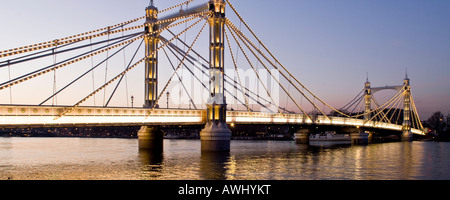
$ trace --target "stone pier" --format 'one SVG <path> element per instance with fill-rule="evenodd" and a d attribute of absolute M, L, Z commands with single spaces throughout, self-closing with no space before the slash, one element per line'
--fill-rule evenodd
<path fill-rule="evenodd" d="M 413 141 L 413 133 L 410 131 L 403 131 L 401 137 L 401 141 L 404 142 L 409 142 Z"/>
<path fill-rule="evenodd" d="M 295 142 L 298 144 L 309 144 L 309 130 L 305 129 L 297 131 L 294 135 Z"/>
<path fill-rule="evenodd" d="M 146 149 L 158 151 L 162 151 L 163 149 L 163 141 L 164 135 L 159 126 L 142 126 L 140 130 L 138 131 L 138 135 L 139 149 Z"/>

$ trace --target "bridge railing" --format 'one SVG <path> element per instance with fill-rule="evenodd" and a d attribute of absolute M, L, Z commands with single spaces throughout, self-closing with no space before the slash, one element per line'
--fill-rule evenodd
<path fill-rule="evenodd" d="M 59 119 L 60 114 L 71 107 L 33 106 L 22 106 L 0 105 L 0 127 L 6 128 L 21 127 L 36 127 L 59 126 L 116 126 L 139 125 L 168 125 L 172 124 L 191 125 L 201 125 L 206 123 L 206 110 L 174 109 L 153 109 L 155 110 L 140 108 L 116 108 L 110 107 L 106 108 L 98 107 L 78 107 Z M 246 124 L 308 124 L 365 127 L 394 130 L 399 131 L 403 130 L 401 125 L 372 121 L 367 122 L 363 119 L 359 119 L 339 117 L 329 117 L 321 115 L 311 116 L 311 119 L 301 114 L 287 114 L 260 112 L 236 111 L 227 111 L 227 123 Z M 412 129 L 411 132 L 422 135 L 425 133 L 418 129 Z"/>
<path fill-rule="evenodd" d="M 174 109 L 156 109 L 152 110 L 139 108 L 114 108 L 110 107 L 106 108 L 92 107 L 78 107 L 65 115 L 64 117 L 59 117 L 61 113 L 70 108 L 70 107 L 35 106 L 11 106 L 5 105 L 0 107 L 0 127 L 21 127 L 26 126 L 30 127 L 57 126 L 79 126 L 100 126 L 109 125 L 114 126 L 137 125 L 149 125 L 153 124 L 157 125 L 172 124 L 202 124 L 205 122 L 204 115 L 204 111 L 200 110 Z"/>

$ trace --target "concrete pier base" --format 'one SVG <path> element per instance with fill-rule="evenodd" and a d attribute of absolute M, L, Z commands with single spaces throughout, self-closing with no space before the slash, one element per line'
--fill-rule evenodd
<path fill-rule="evenodd" d="M 296 144 L 309 144 L 309 134 L 307 130 L 301 130 L 297 132 L 294 135 L 294 137 Z"/>
<path fill-rule="evenodd" d="M 410 131 L 403 131 L 401 137 L 401 141 L 404 142 L 412 142 L 413 140 L 413 133 Z"/>
<path fill-rule="evenodd" d="M 361 145 L 362 143 L 362 145 L 370 143 L 369 142 L 369 133 L 351 133 L 350 136 L 352 144 L 357 144 Z"/>
<path fill-rule="evenodd" d="M 145 149 L 161 151 L 163 150 L 163 139 L 164 135 L 159 126 L 142 126 L 138 133 L 139 149 Z"/>
<path fill-rule="evenodd" d="M 201 150 L 204 151 L 216 151 L 229 152 L 230 150 L 231 130 L 230 130 L 225 122 L 215 123 L 210 123 L 206 124 L 205 128 L 200 132 L 201 146 Z"/>

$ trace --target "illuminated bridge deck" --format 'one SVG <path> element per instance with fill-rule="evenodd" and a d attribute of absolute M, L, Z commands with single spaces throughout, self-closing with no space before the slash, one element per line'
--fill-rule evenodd
<path fill-rule="evenodd" d="M 152 110 L 140 108 L 114 108 L 84 107 L 78 107 L 64 116 L 59 118 L 60 114 L 71 107 L 33 106 L 10 106 L 4 105 L 0 107 L 0 128 L 7 128 L 36 127 L 57 127 L 80 126 L 131 126 L 154 125 L 204 125 L 206 122 L 206 110 L 172 109 L 156 109 Z M 317 116 L 313 117 L 314 122 L 303 115 L 299 114 L 286 114 L 258 112 L 236 111 L 227 111 L 227 123 L 244 124 L 311 124 L 341 126 L 368 127 L 372 128 L 402 131 L 402 125 L 393 124 L 382 122 L 371 121 L 366 123 L 363 119 L 356 119 L 352 118 Z M 411 133 L 423 135 L 423 131 L 416 129 L 412 129 Z"/>

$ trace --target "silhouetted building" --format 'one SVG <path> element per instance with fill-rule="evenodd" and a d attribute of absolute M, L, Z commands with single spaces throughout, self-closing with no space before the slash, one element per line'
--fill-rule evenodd
<path fill-rule="evenodd" d="M 446 117 L 447 121 L 446 126 L 446 130 L 450 130 L 450 115 L 449 113 Z"/>

